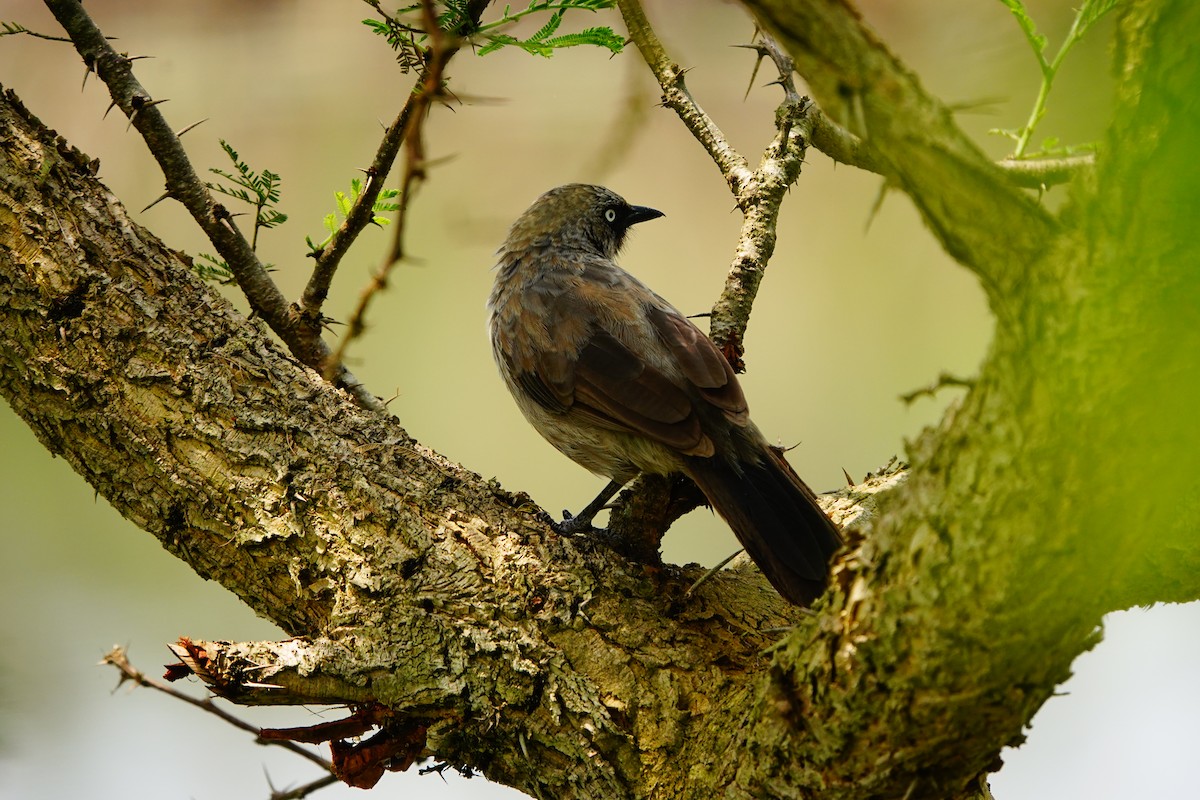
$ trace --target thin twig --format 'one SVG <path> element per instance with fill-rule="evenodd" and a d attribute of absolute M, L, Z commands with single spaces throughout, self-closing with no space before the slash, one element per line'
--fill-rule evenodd
<path fill-rule="evenodd" d="M 316 257 L 313 273 L 301 298 L 302 311 L 308 315 L 319 315 L 340 262 L 349 248 L 374 217 L 374 207 L 401 146 L 409 131 L 414 109 L 420 102 L 420 91 L 425 79 L 419 76 L 402 109 L 386 130 L 371 165 L 366 169 L 367 179 L 361 193 L 338 229 Z"/>
<path fill-rule="evenodd" d="M 271 788 L 270 800 L 299 800 L 322 788 L 340 782 L 337 777 L 330 774 L 301 785 L 289 790 L 278 790 Z"/>
<path fill-rule="evenodd" d="M 404 125 L 404 140 L 406 151 L 405 169 L 399 197 L 399 210 L 394 226 L 394 238 L 388 254 L 361 293 L 358 301 L 347 323 L 347 329 L 329 363 L 332 367 L 340 365 L 350 344 L 366 330 L 365 316 L 375 296 L 386 287 L 391 270 L 404 256 L 404 235 L 407 229 L 408 213 L 414 194 L 426 178 L 427 161 L 425 155 L 423 131 L 433 101 L 444 95 L 443 82 L 446 65 L 459 48 L 459 38 L 449 35 L 439 27 L 432 0 L 422 0 L 422 12 L 429 39 L 427 64 L 406 108 L 408 115 Z"/>
<path fill-rule="evenodd" d="M 779 210 L 787 190 L 799 176 L 808 137 L 808 101 L 797 92 L 793 82 L 791 60 L 765 33 L 750 47 L 774 63 L 785 96 L 776 113 L 776 135 L 764 151 L 758 169 L 751 170 L 745 158 L 733 148 L 714 121 L 702 109 L 684 86 L 683 71 L 668 55 L 644 13 L 639 0 L 617 0 L 631 38 L 663 89 L 663 104 L 674 110 L 719 168 L 743 214 L 743 222 L 736 251 L 722 293 L 712 311 L 709 333 L 737 371 L 743 371 L 743 342 L 753 303 L 767 264 L 774 250 Z"/>
<path fill-rule="evenodd" d="M 150 678 L 129 662 L 126 649 L 122 646 L 114 646 L 112 650 L 104 656 L 100 663 L 114 666 L 121 674 L 121 683 L 131 681 L 140 686 L 153 689 L 214 715 L 230 725 L 254 735 L 257 743 L 264 746 L 279 746 L 307 759 L 332 775 L 332 762 L 290 740 L 278 739 L 265 739 L 260 737 L 260 728 L 242 720 L 215 705 L 210 698 L 198 698 L 192 697 L 164 683 Z"/>
<path fill-rule="evenodd" d="M 720 571 L 736 557 L 743 552 L 743 548 L 738 549 L 708 570 L 692 584 L 688 588 L 684 594 L 684 598 L 690 598 L 693 593 L 705 582 Z"/>
<path fill-rule="evenodd" d="M 0 24 L 0 37 L 12 35 L 19 35 L 23 34 L 35 38 L 51 41 L 71 43 L 71 39 L 64 37 L 55 36 L 41 33 L 28 29 L 18 23 L 4 22 Z"/>
<path fill-rule="evenodd" d="M 684 82 L 685 70 L 671 60 L 646 17 L 639 0 L 618 0 L 618 5 L 631 38 L 663 90 L 663 104 L 676 113 L 720 169 L 735 196 L 739 197 L 751 173 L 746 159 L 731 146 L 721 130 L 692 97 Z"/>
<path fill-rule="evenodd" d="M 882 175 L 888 173 L 875 150 L 858 137 L 832 120 L 822 110 L 814 108 L 808 114 L 812 124 L 810 146 L 837 162 Z M 1069 156 L 1025 159 L 1002 159 L 995 163 L 1011 184 L 1025 188 L 1039 189 L 1070 182 L 1079 174 L 1095 166 L 1095 153 L 1083 153 Z"/>
<path fill-rule="evenodd" d="M 1083 153 L 1069 156 L 1025 159 L 1004 159 L 996 163 L 1013 184 L 1027 188 L 1041 189 L 1071 181 L 1079 174 L 1095 167 L 1096 159 L 1095 153 Z"/>
<path fill-rule="evenodd" d="M 799 177 L 810 136 L 808 113 L 813 105 L 796 90 L 792 75 L 794 67 L 790 58 L 767 33 L 759 32 L 760 55 L 769 58 L 777 69 L 777 82 L 784 90 L 784 99 L 777 108 L 775 116 L 776 134 L 766 148 L 747 188 L 748 199 L 742 207 L 744 217 L 736 253 L 720 297 L 714 306 L 710 323 L 710 335 L 728 357 L 735 369 L 743 369 L 744 339 L 754 300 L 775 245 L 779 212 L 787 192 Z"/>
<path fill-rule="evenodd" d="M 900 399 L 907 405 L 911 405 L 916 399 L 926 396 L 933 397 L 943 388 L 973 388 L 976 380 L 969 378 L 962 378 L 942 371 L 934 382 L 928 385 L 900 395 Z"/>
<path fill-rule="evenodd" d="M 119 107 L 138 131 L 164 174 L 168 194 L 186 208 L 230 269 L 255 314 L 261 316 L 300 361 L 324 373 L 333 372 L 336 383 L 346 388 L 360 405 L 371 410 L 384 411 L 382 405 L 355 377 L 343 368 L 326 371 L 330 351 L 321 337 L 320 321 L 310 321 L 293 308 L 280 291 L 225 207 L 216 201 L 193 167 L 180 141 L 160 111 L 159 105 L 133 75 L 131 64 L 134 59 L 117 53 L 78 0 L 44 0 L 47 6 L 67 33 L 84 62 L 107 85 L 115 106 Z"/>

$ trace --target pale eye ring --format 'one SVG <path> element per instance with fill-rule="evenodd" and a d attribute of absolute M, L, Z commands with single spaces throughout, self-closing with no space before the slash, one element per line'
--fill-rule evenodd
<path fill-rule="evenodd" d="M 604 215 L 605 220 L 610 223 L 616 222 L 617 215 L 616 211 L 611 208 L 605 210 Z"/>

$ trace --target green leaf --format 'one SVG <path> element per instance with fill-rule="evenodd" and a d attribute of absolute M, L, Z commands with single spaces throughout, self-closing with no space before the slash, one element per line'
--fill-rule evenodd
<path fill-rule="evenodd" d="M 492 34 L 487 36 L 488 42 L 476 51 L 477 56 L 487 55 L 509 45 L 515 45 L 520 44 L 520 40 L 506 34 Z"/>
<path fill-rule="evenodd" d="M 1119 4 L 1117 0 L 1086 0 L 1077 13 L 1076 37 L 1081 38 L 1088 29 Z"/>
<path fill-rule="evenodd" d="M 192 265 L 193 272 L 204 281 L 216 281 L 229 284 L 233 279 L 231 270 L 226 262 L 207 253 L 199 253 L 197 258 L 193 260 Z"/>
<path fill-rule="evenodd" d="M 1014 16 L 1031 47 L 1041 63 L 1046 64 L 1044 52 L 1048 43 L 1046 37 L 1037 32 L 1035 23 L 1026 10 L 1021 0 L 1000 0 L 1010 11 Z"/>
<path fill-rule="evenodd" d="M 484 56 L 506 47 L 517 47 L 533 55 L 550 57 L 556 49 L 585 45 L 600 46 L 614 53 L 620 53 L 624 46 L 624 39 L 607 27 L 591 27 L 577 33 L 555 36 L 563 23 L 565 13 L 569 10 L 580 10 L 595 11 L 613 7 L 616 0 L 533 0 L 527 8 L 513 13 L 510 6 L 506 6 L 500 19 L 479 26 L 478 31 L 484 42 L 476 51 L 477 55 Z M 521 39 L 510 34 L 500 32 L 497 28 L 510 25 L 528 15 L 547 11 L 551 12 L 548 20 L 536 31 L 526 39 Z"/>
<path fill-rule="evenodd" d="M 588 28 L 575 34 L 569 34 L 546 41 L 545 44 L 556 49 L 566 47 L 585 45 L 593 45 L 603 47 L 614 53 L 620 53 L 624 46 L 624 39 L 607 27 Z"/>
<path fill-rule="evenodd" d="M 540 42 L 545 40 L 555 33 L 560 26 L 565 12 L 562 8 L 553 13 L 548 21 L 536 32 L 529 38 L 529 41 Z"/>

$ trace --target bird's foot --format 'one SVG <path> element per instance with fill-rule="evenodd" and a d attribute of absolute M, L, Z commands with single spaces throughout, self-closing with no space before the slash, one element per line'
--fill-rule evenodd
<path fill-rule="evenodd" d="M 569 511 L 564 509 L 562 522 L 552 522 L 551 525 L 556 532 L 563 535 L 574 535 L 582 533 L 603 533 L 605 529 L 595 528 L 592 524 L 592 515 L 581 514 L 577 516 L 572 515 Z"/>

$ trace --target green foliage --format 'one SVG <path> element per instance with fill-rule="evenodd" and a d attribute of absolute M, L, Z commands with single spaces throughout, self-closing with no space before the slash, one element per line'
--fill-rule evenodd
<path fill-rule="evenodd" d="M 624 39 L 607 26 L 590 27 L 577 32 L 556 35 L 567 11 L 579 10 L 596 11 L 613 7 L 616 0 L 532 0 L 526 8 L 514 11 L 508 4 L 499 19 L 476 25 L 470 17 L 469 0 L 447 0 L 441 3 L 437 23 L 442 30 L 464 38 L 477 46 L 477 54 L 483 56 L 512 45 L 530 54 L 548 57 L 560 49 L 584 45 L 598 46 L 617 54 L 624 48 Z M 414 4 L 400 9 L 394 14 L 388 14 L 380 8 L 380 0 L 363 0 L 379 14 L 380 19 L 366 19 L 362 22 L 375 33 L 384 37 L 395 52 L 401 68 L 406 71 L 420 66 L 424 61 L 426 35 L 413 15 L 420 11 L 422 5 Z M 551 16 L 533 35 L 523 39 L 501 31 L 528 16 L 547 12 Z"/>
<path fill-rule="evenodd" d="M 403 73 L 420 67 L 424 62 L 425 47 L 423 45 L 425 35 L 419 28 L 402 21 L 402 15 L 418 9 L 416 5 L 401 9 L 393 16 L 380 9 L 379 0 L 363 0 L 375 9 L 381 18 L 377 19 L 368 18 L 362 21 L 372 32 L 385 38 L 389 46 L 396 54 L 396 59 Z"/>
<path fill-rule="evenodd" d="M 232 272 L 227 262 L 207 253 L 199 253 L 197 259 L 193 260 L 192 269 L 197 276 L 206 281 L 214 281 L 226 284 L 233 283 Z"/>
<path fill-rule="evenodd" d="M 251 243 L 252 249 L 256 249 L 258 230 L 276 227 L 287 220 L 287 216 L 273 207 L 280 201 L 280 175 L 265 169 L 260 173 L 254 171 L 246 163 L 241 161 L 238 153 L 223 138 L 219 143 L 233 164 L 235 173 L 211 167 L 209 171 L 224 179 L 229 183 L 206 182 L 206 186 L 213 191 L 244 202 L 255 208 L 255 222 Z"/>
<path fill-rule="evenodd" d="M 591 27 L 575 33 L 555 36 L 568 9 L 579 9 L 593 11 L 610 8 L 615 4 L 610 0 L 563 0 L 556 2 L 549 0 L 533 0 L 527 8 L 514 12 L 506 5 L 500 20 L 479 26 L 478 36 L 486 42 L 477 51 L 478 55 L 483 56 L 508 46 L 516 46 L 530 54 L 550 57 L 556 49 L 584 45 L 598 46 L 619 54 L 624 46 L 624 39 L 608 27 Z M 522 39 L 499 32 L 489 32 L 513 23 L 528 15 L 549 10 L 552 14 L 546 23 L 527 39 Z"/>
<path fill-rule="evenodd" d="M 339 191 L 335 192 L 336 211 L 323 217 L 323 225 L 329 233 L 321 243 L 314 243 L 311 237 L 306 237 L 306 242 L 312 254 L 319 253 L 327 245 L 338 230 L 342 219 L 348 217 L 354 205 L 362 195 L 365 186 L 361 180 L 356 178 L 351 180 L 351 192 L 347 193 Z M 380 214 L 399 210 L 400 206 L 396 199 L 400 193 L 398 189 L 382 189 L 372 207 L 374 213 L 370 222 L 380 227 L 389 224 L 390 220 Z"/>
<path fill-rule="evenodd" d="M 1034 21 L 1020 0 L 1000 0 L 1014 16 L 1037 60 L 1042 76 L 1042 81 L 1038 96 L 1025 126 L 1017 130 L 995 129 L 991 133 L 1007 136 L 1016 142 L 1012 158 L 1020 158 L 1029 155 L 1026 151 L 1035 129 L 1045 113 L 1046 105 L 1053 82 L 1069 51 L 1102 18 L 1117 5 L 1118 0 L 1085 0 L 1078 9 L 1070 31 L 1052 60 L 1047 58 L 1048 39 L 1038 32 Z M 1057 139 L 1051 138 L 1044 141 L 1042 152 L 1036 155 L 1067 154 L 1091 148 L 1091 145 L 1070 146 L 1064 147 L 1059 145 Z"/>

